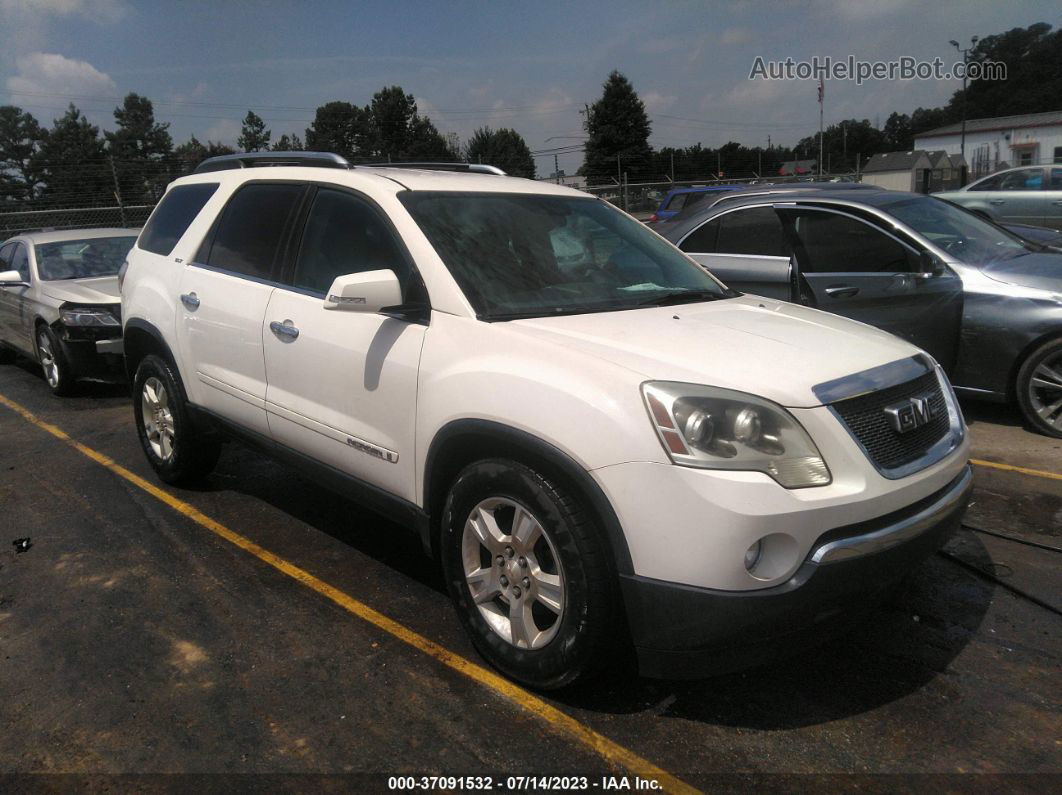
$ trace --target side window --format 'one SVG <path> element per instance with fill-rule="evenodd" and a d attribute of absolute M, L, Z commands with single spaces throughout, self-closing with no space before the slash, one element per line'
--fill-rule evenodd
<path fill-rule="evenodd" d="M 10 269 L 18 271 L 22 281 L 30 282 L 30 272 L 28 258 L 27 246 L 21 243 L 16 245 L 10 264 Z"/>
<path fill-rule="evenodd" d="M 690 194 L 682 193 L 673 195 L 664 210 L 671 212 L 679 212 L 685 207 L 687 200 L 690 195 Z"/>
<path fill-rule="evenodd" d="M 294 218 L 296 208 L 306 189 L 305 184 L 291 183 L 251 183 L 239 189 L 229 201 L 222 213 L 205 264 L 251 277 L 273 280 L 281 245 Z"/>
<path fill-rule="evenodd" d="M 4 246 L 0 247 L 0 272 L 5 272 L 13 269 L 11 263 L 13 258 L 15 243 L 11 243 Z"/>
<path fill-rule="evenodd" d="M 789 257 L 789 247 L 785 239 L 782 224 L 775 210 L 770 207 L 756 207 L 732 211 L 720 216 L 711 223 L 718 223 L 717 234 L 713 248 L 695 250 L 725 254 L 784 257 Z M 707 236 L 703 241 L 693 241 L 693 245 L 712 242 Z M 712 231 L 706 230 L 707 224 L 698 231 L 710 236 Z"/>
<path fill-rule="evenodd" d="M 1008 191 L 1039 190 L 1042 186 L 1042 182 L 1043 178 L 1042 169 L 1036 168 L 1030 169 L 1022 169 L 1003 175 L 999 190 Z"/>
<path fill-rule="evenodd" d="M 714 253 L 721 219 L 716 218 L 703 224 L 683 240 L 680 246 L 681 250 L 692 253 Z"/>
<path fill-rule="evenodd" d="M 861 221 L 839 214 L 823 211 L 785 211 L 792 220 L 796 233 L 807 255 L 804 270 L 816 273 L 867 273 L 912 272 L 918 269 L 917 257 L 906 247 L 887 234 Z"/>
<path fill-rule="evenodd" d="M 218 187 L 217 183 L 177 186 L 166 194 L 151 216 L 140 236 L 137 244 L 139 248 L 159 255 L 168 256 L 184 233 L 209 199 L 216 191 Z"/>
<path fill-rule="evenodd" d="M 967 189 L 970 191 L 992 191 L 999 190 L 1001 175 L 993 175 L 995 176 L 988 177 L 972 185 Z"/>
<path fill-rule="evenodd" d="M 404 289 L 409 279 L 409 267 L 396 242 L 392 232 L 368 203 L 351 194 L 341 191 L 323 188 L 318 191 L 307 220 L 293 278 L 293 286 L 323 294 L 328 290 L 335 278 L 341 275 L 384 269 L 394 270 Z"/>
<path fill-rule="evenodd" d="M 1062 189 L 1062 168 L 1052 168 L 1050 171 L 1050 181 L 1048 187 L 1049 190 L 1057 191 Z"/>
<path fill-rule="evenodd" d="M 1054 147 L 1053 154 L 1053 163 L 1062 164 L 1062 146 L 1058 147 Z"/>

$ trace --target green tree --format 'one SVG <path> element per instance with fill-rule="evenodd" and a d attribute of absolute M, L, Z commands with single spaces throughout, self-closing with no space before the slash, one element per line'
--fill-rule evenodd
<path fill-rule="evenodd" d="M 413 94 L 406 94 L 400 86 L 390 86 L 382 89 L 375 94 L 367 110 L 373 133 L 371 141 L 371 153 L 373 158 L 382 161 L 447 161 L 460 158 L 451 142 L 441 134 L 430 119 L 419 115 Z"/>
<path fill-rule="evenodd" d="M 884 137 L 884 146 L 886 151 L 910 151 L 913 147 L 913 141 L 911 119 L 907 114 L 893 112 L 888 118 L 882 130 Z"/>
<path fill-rule="evenodd" d="M 204 145 L 193 135 L 190 140 L 174 148 L 174 157 L 177 162 L 177 172 L 182 175 L 191 173 L 199 163 L 210 157 L 236 153 L 232 148 L 223 144 L 209 141 Z"/>
<path fill-rule="evenodd" d="M 300 138 L 296 135 L 289 136 L 284 133 L 272 146 L 272 151 L 303 151 L 304 147 Z"/>
<path fill-rule="evenodd" d="M 29 113 L 16 106 L 0 106 L 0 202 L 31 200 L 35 195 L 40 176 L 35 165 L 35 157 L 44 138 L 44 132 L 35 118 Z"/>
<path fill-rule="evenodd" d="M 584 125 L 588 135 L 584 160 L 580 173 L 593 182 L 604 183 L 625 171 L 631 180 L 646 175 L 652 169 L 652 151 L 648 142 L 651 126 L 644 105 L 627 78 L 617 71 L 613 71 L 603 85 L 603 96 L 588 108 Z"/>
<path fill-rule="evenodd" d="M 495 130 L 485 127 L 476 130 L 468 141 L 465 148 L 465 158 L 471 163 L 480 163 L 497 166 L 511 175 L 531 178 L 535 177 L 535 166 L 532 154 L 524 139 L 515 131 L 509 128 Z"/>
<path fill-rule="evenodd" d="M 353 162 L 371 157 L 371 141 L 374 137 L 369 110 L 344 101 L 332 101 L 317 108 L 314 121 L 305 132 L 306 148 L 312 151 L 331 152 L 342 156 Z"/>
<path fill-rule="evenodd" d="M 33 159 L 34 167 L 39 170 L 43 184 L 41 195 L 42 201 L 49 206 L 66 207 L 111 205 L 115 201 L 113 179 L 99 128 L 89 122 L 71 102 L 65 115 L 54 121 L 53 127 L 47 132 L 37 154 Z"/>
<path fill-rule="evenodd" d="M 156 123 L 151 100 L 131 92 L 125 98 L 122 106 L 114 109 L 117 130 L 105 133 L 123 201 L 127 203 L 153 202 L 164 192 L 165 186 L 174 176 L 169 161 L 173 151 L 172 139 L 168 131 L 169 123 Z"/>
<path fill-rule="evenodd" d="M 242 123 L 241 134 L 236 142 L 241 150 L 247 152 L 255 152 L 268 150 L 272 132 L 266 128 L 265 123 L 261 117 L 249 110 Z"/>

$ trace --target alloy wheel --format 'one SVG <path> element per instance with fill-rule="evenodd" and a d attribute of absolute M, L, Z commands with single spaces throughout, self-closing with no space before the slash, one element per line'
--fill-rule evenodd
<path fill-rule="evenodd" d="M 145 380 L 142 391 L 141 411 L 145 434 L 153 452 L 162 461 L 169 460 L 173 453 L 174 445 L 174 429 L 173 416 L 169 403 L 169 396 L 165 387 L 161 380 L 153 376 Z"/>
<path fill-rule="evenodd" d="M 565 605 L 565 579 L 553 542 L 543 525 L 527 508 L 510 499 L 495 497 L 481 501 L 470 513 L 463 528 L 461 552 L 465 579 L 480 614 L 494 633 L 517 648 L 534 650 L 542 648 L 552 640 L 560 627 Z"/>
<path fill-rule="evenodd" d="M 1028 389 L 1029 404 L 1042 421 L 1058 430 L 1062 430 L 1062 350 L 1040 362 L 1029 378 Z"/>
<path fill-rule="evenodd" d="M 38 333 L 37 342 L 40 362 L 47 382 L 50 387 L 54 389 L 59 385 L 60 379 L 60 375 L 59 366 L 56 360 L 56 356 L 47 333 L 43 330 Z"/>

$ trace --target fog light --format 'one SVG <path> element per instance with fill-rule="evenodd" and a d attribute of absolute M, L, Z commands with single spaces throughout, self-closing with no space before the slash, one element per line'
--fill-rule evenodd
<path fill-rule="evenodd" d="M 762 540 L 758 540 L 752 545 L 747 550 L 744 557 L 744 561 L 746 569 L 751 572 L 754 569 L 760 558 L 762 550 Z"/>

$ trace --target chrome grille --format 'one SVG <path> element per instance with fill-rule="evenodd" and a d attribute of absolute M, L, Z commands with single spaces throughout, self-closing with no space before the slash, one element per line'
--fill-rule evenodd
<path fill-rule="evenodd" d="M 946 400 L 936 375 L 931 371 L 913 380 L 866 394 L 832 403 L 831 407 L 839 416 L 879 469 L 887 471 L 912 463 L 927 454 L 931 447 L 947 435 L 951 424 Z M 932 419 L 926 424 L 904 433 L 897 432 L 891 425 L 885 412 L 886 407 L 904 399 L 926 396 L 933 410 Z"/>

